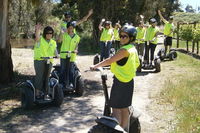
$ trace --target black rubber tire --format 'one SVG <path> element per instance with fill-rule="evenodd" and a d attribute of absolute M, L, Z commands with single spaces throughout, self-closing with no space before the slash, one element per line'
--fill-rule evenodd
<path fill-rule="evenodd" d="M 129 133 L 140 133 L 141 131 L 141 126 L 138 118 L 131 118 L 130 128 L 129 129 Z"/>
<path fill-rule="evenodd" d="M 156 69 L 155 72 L 160 72 L 161 70 L 161 68 L 160 61 L 161 63 L 160 59 L 156 59 L 155 61 L 154 59 L 155 69 Z"/>
<path fill-rule="evenodd" d="M 96 54 L 94 57 L 93 61 L 93 65 L 98 64 L 100 62 L 100 58 L 99 54 Z"/>
<path fill-rule="evenodd" d="M 157 55 L 160 59 L 162 62 L 165 58 L 165 50 L 163 48 L 159 50 L 157 54 Z"/>
<path fill-rule="evenodd" d="M 176 51 L 171 51 L 169 54 L 169 59 L 171 60 L 175 60 L 177 58 L 177 54 Z"/>
<path fill-rule="evenodd" d="M 25 85 L 23 87 L 22 85 L 21 92 L 21 107 L 26 110 L 32 109 L 34 106 L 34 94 L 32 88 L 29 87 L 31 86 Z"/>
<path fill-rule="evenodd" d="M 80 77 L 79 77 L 76 82 L 75 94 L 80 97 L 81 96 L 83 95 L 84 91 L 84 83 L 82 78 Z"/>
<path fill-rule="evenodd" d="M 139 58 L 140 64 L 137 69 L 137 72 L 141 72 L 142 70 L 142 59 Z"/>
<path fill-rule="evenodd" d="M 63 91 L 60 84 L 58 84 L 55 88 L 54 96 L 53 105 L 57 107 L 60 107 L 63 102 L 64 96 Z"/>
<path fill-rule="evenodd" d="M 107 126 L 100 124 L 98 124 L 94 126 L 87 132 L 90 133 L 121 133 L 123 132 L 117 131 Z"/>

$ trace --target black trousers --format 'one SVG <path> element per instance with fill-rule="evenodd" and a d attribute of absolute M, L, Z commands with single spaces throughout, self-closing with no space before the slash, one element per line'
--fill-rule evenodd
<path fill-rule="evenodd" d="M 150 60 L 153 61 L 154 59 L 154 54 L 157 44 L 149 43 L 149 44 L 148 46 L 146 41 L 145 43 L 145 53 L 144 60 L 150 61 L 149 60 L 149 50 L 150 52 Z"/>

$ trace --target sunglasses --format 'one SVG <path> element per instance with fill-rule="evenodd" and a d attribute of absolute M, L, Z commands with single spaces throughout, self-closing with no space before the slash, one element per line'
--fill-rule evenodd
<path fill-rule="evenodd" d="M 128 38 L 128 36 L 126 35 L 121 35 L 118 37 L 125 39 L 123 38 Z"/>
<path fill-rule="evenodd" d="M 47 33 L 45 34 L 54 34 L 51 32 Z"/>

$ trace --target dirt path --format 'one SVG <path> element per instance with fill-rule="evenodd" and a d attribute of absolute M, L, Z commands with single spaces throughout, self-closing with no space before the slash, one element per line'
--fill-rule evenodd
<path fill-rule="evenodd" d="M 1 107 L 1 114 L 4 114 L 0 120 L 0 132 L 6 132 L 11 133 L 15 132 L 36 133 L 60 133 L 64 132 L 69 133 L 86 133 L 91 126 L 95 124 L 94 119 L 95 121 L 96 116 L 102 115 L 103 108 L 104 104 L 104 99 L 101 86 L 101 81 L 99 72 L 84 71 L 89 69 L 89 67 L 92 63 L 93 56 L 78 56 L 78 65 L 81 71 L 83 77 L 85 81 L 86 90 L 84 96 L 80 97 L 76 97 L 72 95 L 65 96 L 64 103 L 61 108 L 49 107 L 38 107 L 31 111 L 25 111 L 21 109 L 19 101 L 14 101 L 8 100 L 4 101 L 4 108 L 12 104 L 12 108 L 4 109 Z M 159 94 L 165 81 L 165 77 L 169 72 L 174 70 L 167 67 L 168 63 L 163 63 L 162 66 L 163 70 L 159 73 L 140 73 L 135 79 L 135 87 L 133 99 L 133 104 L 141 113 L 140 122 L 141 120 L 142 133 L 168 133 L 169 129 L 173 128 L 174 109 L 169 105 L 162 103 L 162 99 L 159 98 Z M 13 49 L 13 61 L 15 70 L 22 74 L 34 75 L 34 72 L 32 58 L 32 50 L 28 49 Z M 107 70 L 108 76 L 108 87 L 111 87 L 112 81 L 112 74 Z M 55 61 L 59 63 L 59 60 Z"/>

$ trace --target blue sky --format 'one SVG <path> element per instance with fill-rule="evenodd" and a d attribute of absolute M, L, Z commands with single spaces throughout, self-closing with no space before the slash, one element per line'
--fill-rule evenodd
<path fill-rule="evenodd" d="M 195 10 L 199 5 L 200 7 L 200 0 L 179 0 L 179 1 L 181 4 L 183 9 L 186 9 L 184 8 L 188 5 L 187 4 L 191 5 Z"/>

